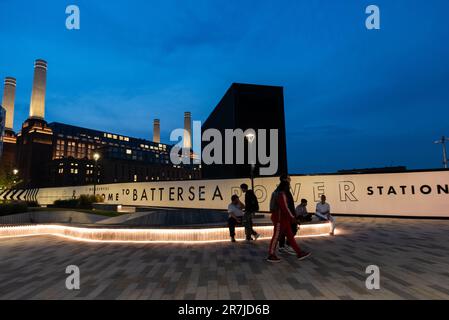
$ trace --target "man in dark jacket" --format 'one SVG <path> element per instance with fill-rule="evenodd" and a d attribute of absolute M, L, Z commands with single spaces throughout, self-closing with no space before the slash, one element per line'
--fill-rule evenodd
<path fill-rule="evenodd" d="M 245 195 L 245 213 L 243 219 L 243 223 L 245 230 L 246 240 L 249 241 L 253 240 L 252 235 L 256 241 L 260 236 L 253 228 L 253 215 L 259 210 L 259 206 L 257 198 L 253 190 L 250 190 L 247 184 L 242 184 L 240 187 L 242 191 Z"/>

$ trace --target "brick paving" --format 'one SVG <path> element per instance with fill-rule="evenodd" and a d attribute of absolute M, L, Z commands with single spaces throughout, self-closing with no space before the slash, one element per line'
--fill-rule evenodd
<path fill-rule="evenodd" d="M 449 220 L 415 220 L 403 219 L 338 217 L 338 236 L 300 239 L 300 245 L 314 253 L 311 259 L 299 262 L 293 256 L 282 256 L 282 263 L 272 264 L 265 261 L 268 245 L 268 240 L 258 241 L 252 244 L 239 243 L 179 244 L 120 244 L 79 242 L 51 236 L 46 236 L 0 239 L 0 299 L 236 299 L 240 300 L 263 299 L 449 299 Z M 65 270 L 68 265 L 78 265 L 81 272 L 81 289 L 76 291 L 67 290 L 65 286 L 66 277 Z M 381 275 L 380 290 L 369 290 L 365 288 L 366 267 L 373 264 L 379 266 Z"/>

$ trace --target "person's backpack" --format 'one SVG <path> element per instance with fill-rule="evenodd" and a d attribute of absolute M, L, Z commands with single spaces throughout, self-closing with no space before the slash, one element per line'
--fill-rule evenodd
<path fill-rule="evenodd" d="M 274 191 L 271 196 L 270 203 L 270 212 L 276 212 L 278 209 L 278 200 L 277 202 L 278 196 L 278 191 Z"/>
<path fill-rule="evenodd" d="M 253 212 L 258 212 L 259 210 L 259 204 L 256 196 L 254 192 L 251 192 L 251 203 L 253 210 Z"/>

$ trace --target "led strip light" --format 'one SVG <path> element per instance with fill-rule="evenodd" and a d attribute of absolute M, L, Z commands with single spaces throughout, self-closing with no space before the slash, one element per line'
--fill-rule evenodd
<path fill-rule="evenodd" d="M 93 228 L 75 227 L 59 225 L 30 225 L 28 226 L 12 226 L 0 227 L 0 238 L 6 238 L 45 235 L 52 235 L 80 241 L 91 242 L 107 242 L 130 243 L 201 243 L 229 241 L 229 228 L 179 229 L 125 229 Z M 301 225 L 298 237 L 328 236 L 332 228 L 330 223 L 321 223 L 319 224 Z M 271 239 L 273 230 L 273 226 L 256 226 L 254 229 L 261 235 L 260 239 Z M 236 239 L 245 239 L 244 228 L 236 228 Z"/>

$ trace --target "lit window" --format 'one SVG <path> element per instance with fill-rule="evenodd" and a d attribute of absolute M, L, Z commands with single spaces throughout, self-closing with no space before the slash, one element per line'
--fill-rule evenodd
<path fill-rule="evenodd" d="M 126 150 L 126 154 L 131 155 L 132 154 L 132 150 L 128 149 Z"/>

